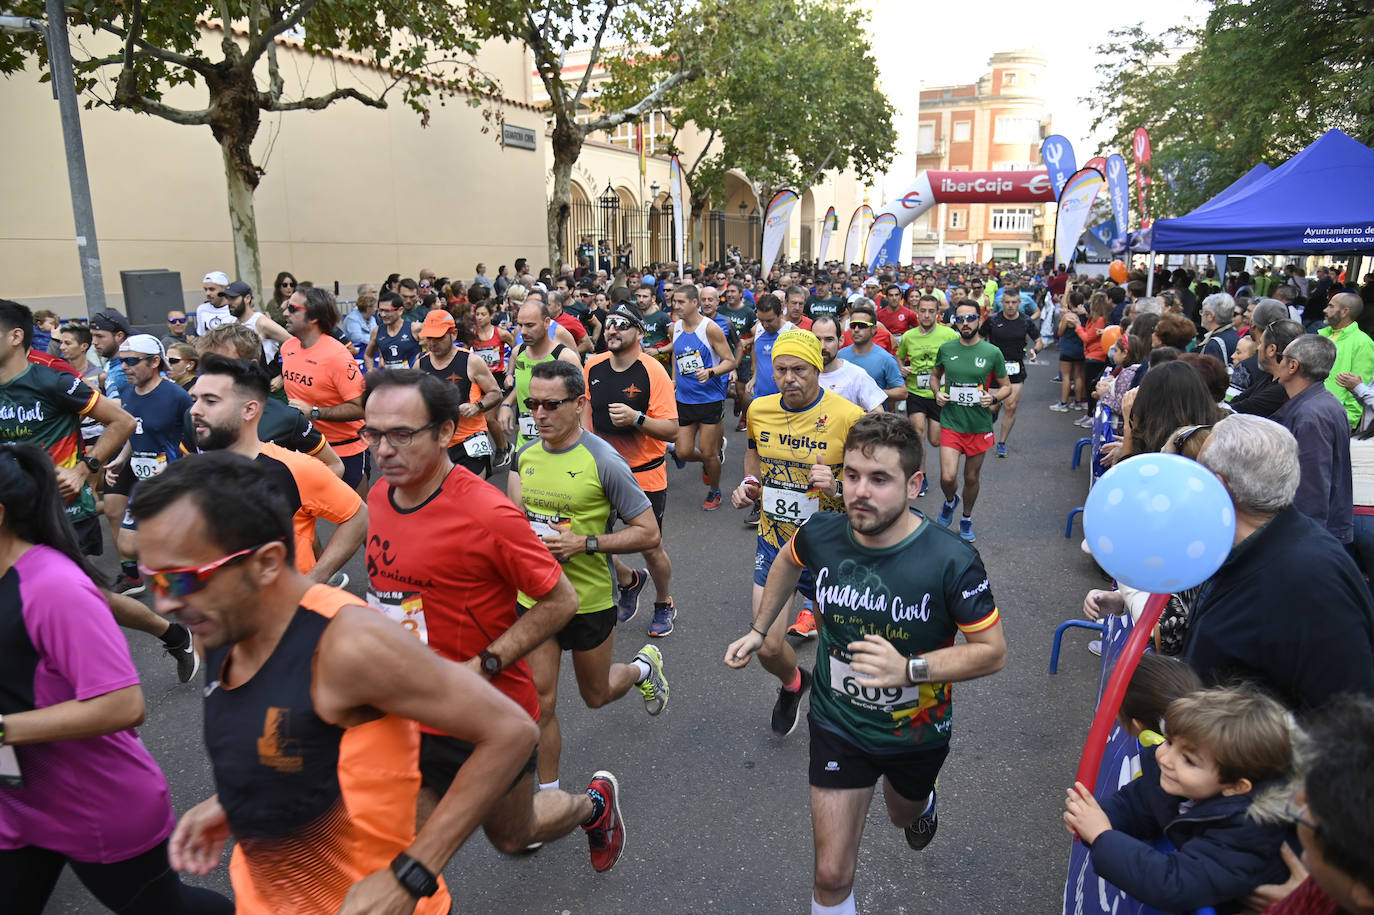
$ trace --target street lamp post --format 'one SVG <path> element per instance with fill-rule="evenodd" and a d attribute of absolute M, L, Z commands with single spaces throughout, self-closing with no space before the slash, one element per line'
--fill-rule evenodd
<path fill-rule="evenodd" d="M 603 227 L 608 248 L 607 257 L 609 267 L 614 264 L 615 232 L 615 217 L 619 207 L 619 197 L 608 180 L 607 187 L 598 200 L 603 216 Z M 608 269 L 608 273 L 613 271 Z"/>

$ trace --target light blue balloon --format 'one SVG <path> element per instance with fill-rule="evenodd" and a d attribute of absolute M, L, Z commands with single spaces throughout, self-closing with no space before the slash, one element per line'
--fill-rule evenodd
<path fill-rule="evenodd" d="M 1178 455 L 1152 453 L 1132 457 L 1111 468 L 1093 485 L 1084 508 L 1084 530 L 1090 551 L 1101 567 L 1124 585 L 1154 593 L 1171 593 L 1194 587 L 1207 580 L 1222 564 L 1232 548 L 1235 530 L 1235 514 L 1229 494 L 1218 478 L 1202 465 Z"/>

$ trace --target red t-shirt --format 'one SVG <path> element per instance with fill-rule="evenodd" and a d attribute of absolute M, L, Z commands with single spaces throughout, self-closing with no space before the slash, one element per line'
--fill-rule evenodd
<path fill-rule="evenodd" d="M 875 344 L 895 355 L 896 349 L 893 336 L 883 324 L 879 323 L 875 326 L 873 339 Z M 853 344 L 852 333 L 847 329 L 843 336 L 842 346 L 849 346 Z"/>
<path fill-rule="evenodd" d="M 1346 915 L 1345 911 L 1317 885 L 1314 879 L 1309 876 L 1288 896 L 1264 910 L 1264 915 Z"/>
<path fill-rule="evenodd" d="M 31 349 L 27 352 L 27 361 L 33 364 L 41 365 L 71 374 L 76 375 L 75 369 L 63 358 Z"/>
<path fill-rule="evenodd" d="M 418 507 L 402 511 L 392 503 L 390 485 L 382 478 L 368 494 L 369 519 L 366 554 L 369 577 L 368 603 L 420 634 L 440 656 L 461 662 L 476 656 L 516 622 L 517 590 L 538 598 L 547 595 L 558 582 L 563 568 L 533 531 L 527 518 L 502 492 L 462 467 L 454 467 L 431 498 Z M 539 701 L 527 661 L 503 659 L 508 665 L 491 683 L 539 720 Z"/>
<path fill-rule="evenodd" d="M 877 309 L 877 318 L 880 324 L 888 330 L 892 336 L 899 336 L 918 323 L 917 314 L 902 304 L 894 311 L 884 307 Z"/>
<path fill-rule="evenodd" d="M 585 328 L 577 318 L 565 310 L 561 312 L 554 319 L 557 323 L 569 331 L 572 336 L 575 343 L 581 341 L 587 334 Z"/>

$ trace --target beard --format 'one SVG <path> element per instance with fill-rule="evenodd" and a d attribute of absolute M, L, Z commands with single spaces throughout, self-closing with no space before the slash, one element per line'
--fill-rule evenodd
<path fill-rule="evenodd" d="M 868 536 L 876 536 L 883 533 L 899 520 L 909 510 L 905 505 L 896 507 L 892 511 L 885 513 L 878 512 L 876 507 L 870 503 L 863 503 L 870 513 L 856 517 L 853 512 L 847 512 L 853 531 Z"/>
<path fill-rule="evenodd" d="M 206 452 L 224 450 L 237 442 L 239 438 L 240 429 L 236 427 L 211 425 L 206 427 L 196 427 L 195 432 L 197 444 L 201 450 Z"/>

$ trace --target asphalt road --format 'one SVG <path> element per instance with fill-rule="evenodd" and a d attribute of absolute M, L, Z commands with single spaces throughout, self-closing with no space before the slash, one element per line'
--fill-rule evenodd
<path fill-rule="evenodd" d="M 617 773 L 628 842 L 617 868 L 602 876 L 591 871 L 581 831 L 524 858 L 501 857 L 480 834 L 471 837 L 444 871 L 459 911 L 571 915 L 611 911 L 673 915 L 704 913 L 799 913 L 809 911 L 812 859 L 805 727 L 783 740 L 769 733 L 769 715 L 777 683 L 755 664 L 740 672 L 722 665 L 725 646 L 748 627 L 754 533 L 727 504 L 714 514 L 699 510 L 704 491 L 696 464 L 672 470 L 664 537 L 674 564 L 674 594 L 680 611 L 674 634 L 661 642 L 672 698 L 662 717 L 649 718 L 636 691 L 611 706 L 591 711 L 579 699 L 569 664 L 564 664 L 559 713 L 565 737 L 560 773 L 565 788 L 577 789 L 600 767 Z M 1006 630 L 1010 658 L 1002 673 L 957 687 L 952 748 L 939 784 L 940 831 L 928 850 L 912 852 L 875 797 L 862 845 L 855 890 L 861 913 L 1058 913 L 1070 843 L 1058 815 L 1090 721 L 1098 660 L 1086 651 L 1084 630 L 1070 630 L 1057 677 L 1046 672 L 1055 624 L 1079 613 L 1084 592 L 1103 581 L 1089 558 L 1063 533 L 1066 512 L 1086 496 L 1086 468 L 1069 468 L 1078 414 L 1057 415 L 1046 409 L 1058 391 L 1051 354 L 1030 370 L 1008 460 L 987 459 L 974 527 Z M 201 681 L 182 686 L 155 638 L 127 632 L 147 695 L 148 715 L 140 733 L 167 775 L 178 814 L 213 792 L 201 734 Z M 67 871 L 47 911 L 86 914 L 100 909 Z M 652 597 L 645 593 L 640 615 L 617 631 L 618 657 L 627 661 L 643 642 Z M 723 489 L 740 479 L 744 435 L 730 431 Z M 197 883 L 229 892 L 226 866 Z M 346 567 L 358 594 L 366 577 L 358 557 Z M 939 507 L 938 484 L 917 505 L 932 517 Z M 816 652 L 812 643 L 798 650 L 809 666 Z"/>

